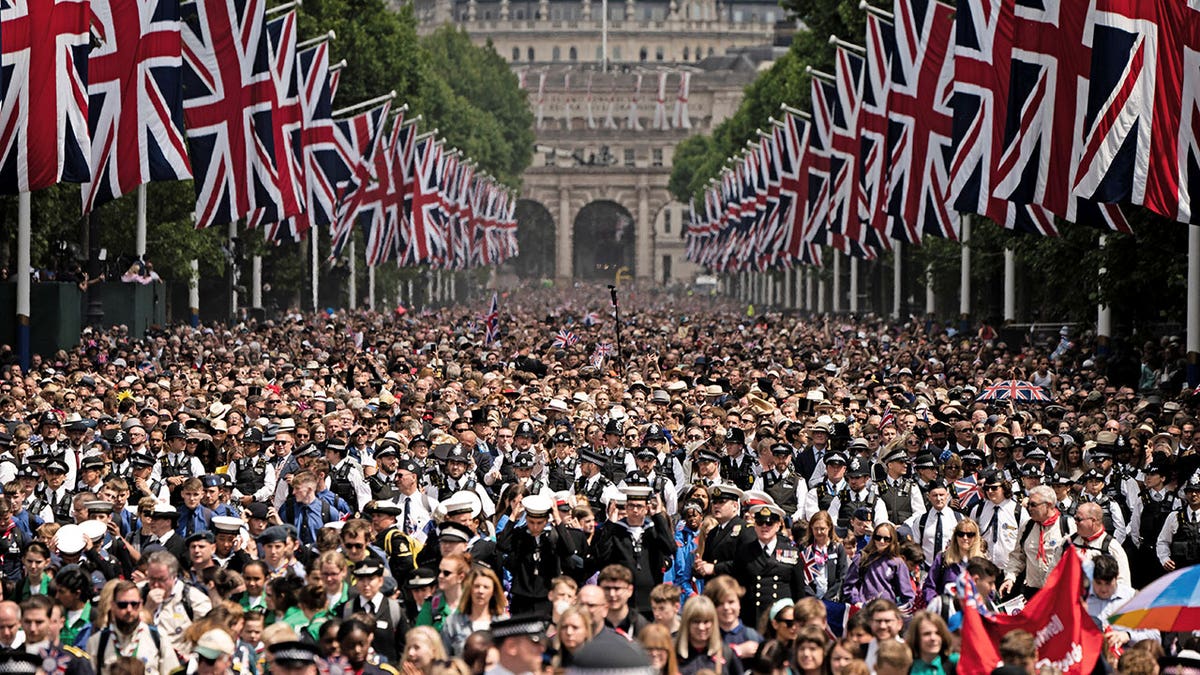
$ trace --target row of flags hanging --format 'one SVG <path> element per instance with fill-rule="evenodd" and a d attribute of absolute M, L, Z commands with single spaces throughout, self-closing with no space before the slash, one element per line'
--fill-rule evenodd
<path fill-rule="evenodd" d="M 316 227 L 329 230 L 337 257 L 357 226 L 364 229 L 369 266 L 387 262 L 451 269 L 497 264 L 516 254 L 515 196 L 432 133 L 422 133 L 402 108 L 393 111 L 390 95 L 334 113 L 333 106 L 342 65 L 329 63 L 328 37 L 298 43 L 296 2 L 267 10 L 265 0 L 3 0 L 0 4 L 0 194 L 30 192 L 61 182 L 81 183 L 84 213 L 152 181 L 195 179 L 197 228 L 245 220 L 250 227 L 261 227 L 269 240 L 300 239 Z"/>
<path fill-rule="evenodd" d="M 563 88 L 558 94 L 561 100 L 560 114 L 553 117 L 547 116 L 548 95 L 547 91 L 548 71 L 543 70 L 536 72 L 537 82 L 534 98 L 536 128 L 545 129 L 556 117 L 561 128 L 571 130 L 577 127 L 589 129 L 623 129 L 641 131 L 648 127 L 655 130 L 692 129 L 688 106 L 692 73 L 686 70 L 675 72 L 664 70 L 649 74 L 655 83 L 653 113 L 644 126 L 639 113 L 646 73 L 600 75 L 609 82 L 606 91 L 601 91 L 603 84 L 595 82 L 595 73 L 582 73 L 567 71 L 562 74 Z M 531 70 L 518 71 L 519 84 L 522 89 L 529 89 Z M 617 88 L 624 80 L 632 85 L 632 93 Z M 624 119 L 620 119 L 620 107 L 625 107 Z M 673 88 L 669 82 L 673 76 L 676 81 Z"/>
<path fill-rule="evenodd" d="M 836 46 L 834 73 L 812 72 L 810 113 L 786 107 L 693 203 L 687 237 L 689 259 L 717 271 L 767 270 L 800 264 L 819 265 L 822 245 L 868 260 L 891 248 L 893 241 L 919 243 L 924 235 L 958 239 L 961 213 L 980 214 L 1014 231 L 1057 236 L 1056 218 L 1112 231 L 1130 232 L 1120 205 L 1137 204 L 1179 222 L 1195 222 L 1189 195 L 1200 192 L 1200 6 L 1176 0 L 959 0 L 956 8 L 931 0 L 895 0 L 892 13 L 869 9 L 864 46 L 830 38 Z"/>

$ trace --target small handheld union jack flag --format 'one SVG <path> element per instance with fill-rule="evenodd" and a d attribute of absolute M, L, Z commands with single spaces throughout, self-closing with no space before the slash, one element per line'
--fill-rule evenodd
<path fill-rule="evenodd" d="M 598 368 L 602 368 L 605 358 L 612 354 L 612 346 L 608 343 L 601 343 L 596 346 L 591 358 L 591 366 Z"/>
<path fill-rule="evenodd" d="M 494 292 L 488 313 L 483 317 L 486 328 L 485 344 L 490 345 L 498 339 L 498 322 L 499 318 L 498 297 L 498 293 Z"/>
<path fill-rule="evenodd" d="M 811 584 L 819 573 L 823 573 L 826 562 L 828 557 L 825 551 L 820 550 L 814 545 L 810 545 L 803 550 L 802 555 L 804 567 L 803 570 L 806 582 Z"/>
<path fill-rule="evenodd" d="M 971 508 L 982 500 L 983 496 L 981 487 L 974 476 L 969 475 L 954 481 L 953 487 L 955 495 L 961 504 L 960 509 L 966 509 Z"/>
<path fill-rule="evenodd" d="M 597 312 L 593 311 L 588 311 L 583 318 L 583 323 L 585 327 L 590 327 L 595 325 L 600 322 L 601 318 Z"/>
<path fill-rule="evenodd" d="M 578 336 L 568 329 L 562 329 L 554 336 L 553 345 L 554 348 L 563 348 L 575 345 L 579 340 Z"/>

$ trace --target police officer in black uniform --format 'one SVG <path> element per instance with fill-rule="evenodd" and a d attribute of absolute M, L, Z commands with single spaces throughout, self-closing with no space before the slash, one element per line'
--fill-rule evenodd
<path fill-rule="evenodd" d="M 796 513 L 800 505 L 800 501 L 807 491 L 807 486 L 795 473 L 791 466 L 794 450 L 791 445 L 782 442 L 771 445 L 770 452 L 774 461 L 774 469 L 762 473 L 756 483 L 755 488 L 767 493 L 784 512 L 786 517 Z"/>
<path fill-rule="evenodd" d="M 250 427 L 243 435 L 242 444 L 243 456 L 232 463 L 229 469 L 234 488 L 233 496 L 243 507 L 257 501 L 264 501 L 271 498 L 274 492 L 275 470 L 263 451 L 263 434 L 260 428 Z"/>
<path fill-rule="evenodd" d="M 510 525 L 498 534 L 498 548 L 503 568 L 511 572 L 510 611 L 513 615 L 529 612 L 550 615 L 552 608 L 549 598 L 552 580 L 559 575 L 573 572 L 577 575 L 583 569 L 586 543 L 581 531 L 572 532 L 566 526 L 550 524 L 550 512 L 554 505 L 553 499 L 542 495 L 531 494 L 522 501 L 526 522 L 522 525 Z"/>
<path fill-rule="evenodd" d="M 329 490 L 343 499 L 349 505 L 352 512 L 356 513 L 370 501 L 368 489 L 358 464 L 352 459 L 348 457 L 349 449 L 345 442 L 339 439 L 330 439 L 325 442 L 324 451 L 325 457 L 330 464 L 329 477 Z"/>
<path fill-rule="evenodd" d="M 374 457 L 376 461 L 376 472 L 366 478 L 373 500 L 382 500 L 392 498 L 398 463 L 399 444 L 393 440 L 384 438 L 377 446 Z"/>
<path fill-rule="evenodd" d="M 187 479 L 193 477 L 199 477 L 203 473 L 197 471 L 194 462 L 195 458 L 187 452 L 186 443 L 188 435 L 187 431 L 180 422 L 172 422 L 167 427 L 164 433 L 164 438 L 168 450 L 159 461 L 159 476 L 166 484 L 171 495 L 172 504 L 178 506 L 182 504 L 182 498 L 180 494 L 180 488 Z"/>
<path fill-rule="evenodd" d="M 725 454 L 721 459 L 721 473 L 724 478 L 743 491 L 752 489 L 756 478 L 757 461 L 748 451 L 745 444 L 745 434 L 740 428 L 730 427 L 726 432 L 724 440 Z"/>
<path fill-rule="evenodd" d="M 1200 564 L 1200 474 L 1193 474 L 1183 486 L 1185 505 L 1169 514 L 1157 541 L 1156 551 L 1159 561 L 1165 570 L 1169 571 L 1193 565 Z"/>
<path fill-rule="evenodd" d="M 774 503 L 752 506 L 750 513 L 753 519 L 752 535 L 739 538 L 732 566 L 732 576 L 747 590 L 741 602 L 741 619 L 747 625 L 753 625 L 780 598 L 802 598 L 804 586 L 804 568 L 799 549 L 781 532 L 784 511 Z"/>
<path fill-rule="evenodd" d="M 564 429 L 555 434 L 552 440 L 552 448 L 548 465 L 546 469 L 546 476 L 550 489 L 556 492 L 570 489 L 575 481 L 579 461 L 575 451 L 571 434 Z"/>
<path fill-rule="evenodd" d="M 606 517 L 606 510 L 603 498 L 606 491 L 611 491 L 615 485 L 602 473 L 602 469 L 607 462 L 607 458 L 586 445 L 580 448 L 580 478 L 575 482 L 574 494 L 583 496 L 587 499 L 598 522 L 602 522 Z"/>
<path fill-rule="evenodd" d="M 915 509 L 922 505 L 922 497 L 912 480 L 907 475 L 907 454 L 903 447 L 896 447 L 882 458 L 885 471 L 884 476 L 877 485 L 879 494 L 888 515 L 888 521 L 895 523 L 904 523 L 915 513 Z"/>
<path fill-rule="evenodd" d="M 1133 586 L 1141 588 L 1163 575 L 1163 570 L 1155 551 L 1158 536 L 1170 513 L 1181 508 L 1182 504 L 1176 495 L 1169 491 L 1166 484 L 1167 468 L 1162 464 L 1153 461 L 1144 471 L 1144 484 L 1132 506 L 1132 517 L 1130 527 L 1133 549 L 1130 558 Z"/>

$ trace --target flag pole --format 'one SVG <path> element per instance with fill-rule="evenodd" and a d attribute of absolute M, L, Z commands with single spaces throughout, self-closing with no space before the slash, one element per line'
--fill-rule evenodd
<path fill-rule="evenodd" d="M 338 110 L 331 113 L 331 117 L 343 117 L 359 110 L 371 107 L 395 99 L 397 92 L 393 90 L 388 93 Z"/>
<path fill-rule="evenodd" d="M 30 343 L 31 279 L 31 192 L 21 191 L 18 197 L 18 221 L 17 254 L 16 341 L 18 358 L 23 373 L 28 373 L 31 363 Z"/>
<path fill-rule="evenodd" d="M 320 44 L 330 41 L 336 40 L 336 32 L 332 29 L 323 35 L 301 42 L 296 45 L 296 49 L 299 50 Z"/>
<path fill-rule="evenodd" d="M 616 286 L 609 284 L 608 288 L 610 292 L 612 308 L 614 308 L 615 324 L 615 331 L 617 359 L 622 377 L 625 372 L 621 341 L 620 320 L 620 310 L 619 306 Z"/>
<path fill-rule="evenodd" d="M 135 251 L 140 261 L 145 262 L 146 247 L 147 221 L 147 187 L 145 183 L 138 185 L 137 192 L 137 207 L 136 222 Z"/>

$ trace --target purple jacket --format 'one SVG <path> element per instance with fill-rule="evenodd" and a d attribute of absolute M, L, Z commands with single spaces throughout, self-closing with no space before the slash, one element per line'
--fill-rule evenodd
<path fill-rule="evenodd" d="M 926 577 L 922 589 L 922 595 L 927 606 L 936 596 L 943 594 L 947 585 L 955 583 L 964 573 L 966 566 L 964 562 L 953 564 L 946 563 L 944 559 L 944 552 L 936 554 L 929 573 Z"/>
<path fill-rule="evenodd" d="M 901 607 L 911 606 L 915 599 L 915 592 L 907 566 L 902 558 L 898 556 L 890 558 L 875 558 L 864 568 L 859 569 L 862 557 L 861 554 L 855 556 L 848 570 L 843 588 L 847 602 L 861 605 L 870 600 L 881 597 L 889 599 Z"/>

